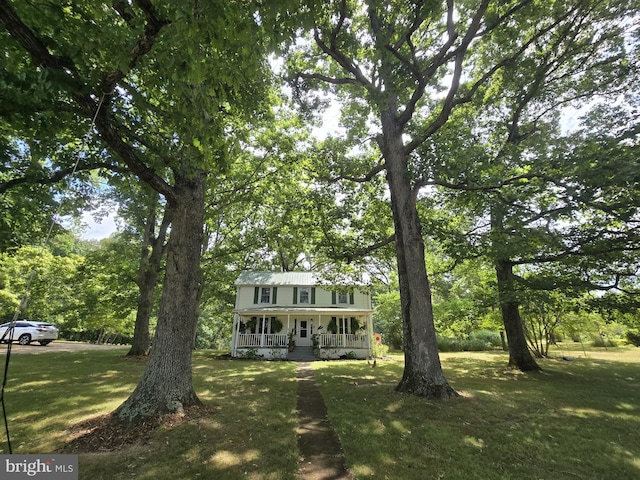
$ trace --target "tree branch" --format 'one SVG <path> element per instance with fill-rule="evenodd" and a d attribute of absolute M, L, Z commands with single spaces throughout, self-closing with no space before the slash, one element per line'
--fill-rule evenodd
<path fill-rule="evenodd" d="M 11 35 L 14 40 L 36 60 L 36 62 L 46 68 L 50 68 L 58 70 L 68 70 L 75 73 L 75 66 L 73 62 L 70 58 L 63 56 L 54 56 L 48 49 L 45 44 L 19 17 L 11 7 L 6 0 L 0 0 L 0 22 Z"/>
<path fill-rule="evenodd" d="M 85 164 L 80 164 L 76 167 L 68 167 L 54 172 L 50 175 L 26 175 L 22 177 L 16 178 L 0 183 L 0 195 L 11 189 L 26 184 L 36 184 L 45 185 L 57 183 L 77 171 L 87 171 L 102 168 L 119 173 L 129 173 L 129 170 L 113 163 L 105 162 L 93 162 Z"/>
<path fill-rule="evenodd" d="M 349 263 L 358 258 L 361 258 L 385 246 L 395 242 L 395 235 L 390 235 L 390 236 L 378 242 L 346 254 L 343 257 L 346 262 Z"/>
<path fill-rule="evenodd" d="M 95 118 L 95 125 L 103 141 L 118 154 L 131 171 L 157 191 L 166 197 L 170 203 L 176 196 L 171 186 L 167 183 L 141 160 L 135 150 L 120 137 L 118 126 L 113 124 L 107 105 L 100 105 L 106 94 L 110 97 L 115 89 L 115 85 L 124 79 L 124 73 L 119 70 L 104 74 L 101 86 L 103 96 L 99 94 L 100 101 L 96 103 L 96 98 L 90 94 L 78 76 L 76 66 L 68 57 L 52 55 L 44 43 L 18 16 L 5 0 L 0 0 L 0 20 L 9 34 L 21 45 L 34 61 L 43 67 L 59 71 L 71 80 L 68 92 L 88 118 Z M 158 18 L 151 0 L 136 0 L 136 4 L 144 13 L 146 21 L 144 31 L 131 52 L 129 67 L 135 66 L 142 56 L 150 51 L 162 27 L 169 23 Z"/>
<path fill-rule="evenodd" d="M 372 179 L 379 173 L 385 170 L 386 166 L 384 163 L 378 165 L 369 171 L 365 176 L 361 177 L 352 176 L 343 174 L 336 177 L 320 177 L 320 179 L 326 181 L 330 183 L 334 183 L 338 182 L 342 180 L 348 180 L 357 183 L 367 183 Z"/>
<path fill-rule="evenodd" d="M 484 14 L 488 2 L 485 0 L 474 17 L 472 25 L 476 25 L 476 30 L 473 35 L 470 27 L 459 47 L 454 51 L 455 57 L 454 72 L 451 86 L 438 116 L 425 128 L 423 132 L 405 146 L 406 155 L 411 153 L 445 124 L 454 108 L 459 105 L 470 102 L 477 91 L 500 69 L 514 62 L 538 39 L 568 18 L 572 12 L 571 10 L 566 12 L 553 22 L 535 33 L 529 40 L 525 42 L 511 55 L 504 58 L 489 69 L 477 80 L 471 85 L 465 95 L 456 98 L 459 87 L 463 57 L 471 41 L 480 36 L 484 35 L 500 25 L 496 21 L 491 27 L 483 30 L 481 34 L 477 32 L 480 20 L 479 12 Z M 523 7 L 532 0 L 526 0 L 511 9 L 516 10 Z M 509 18 L 505 14 L 504 19 Z M 484 5 L 485 10 L 481 10 Z"/>
<path fill-rule="evenodd" d="M 170 24 L 170 21 L 159 18 L 153 5 L 150 0 L 136 0 L 135 3 L 144 13 L 146 21 L 143 32 L 136 42 L 130 53 L 130 58 L 128 64 L 129 69 L 134 68 L 142 57 L 150 51 L 154 44 L 158 35 L 163 27 Z M 113 92 L 116 85 L 122 81 L 126 74 L 119 69 L 113 71 L 105 74 L 102 85 L 102 92 L 107 93 Z"/>

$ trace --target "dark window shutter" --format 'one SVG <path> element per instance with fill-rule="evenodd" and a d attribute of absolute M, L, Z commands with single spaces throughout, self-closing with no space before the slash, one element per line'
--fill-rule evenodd
<path fill-rule="evenodd" d="M 336 292 L 334 291 L 332 291 L 332 304 L 336 304 Z"/>
<path fill-rule="evenodd" d="M 354 304 L 355 303 L 354 292 L 351 292 L 349 295 L 349 302 L 350 304 Z"/>
<path fill-rule="evenodd" d="M 316 300 L 315 299 L 315 295 L 316 291 L 315 287 L 312 287 L 311 290 L 311 304 L 315 304 Z"/>
<path fill-rule="evenodd" d="M 259 287 L 255 287 L 254 292 L 254 304 L 258 304 L 259 298 Z"/>
<path fill-rule="evenodd" d="M 277 302 L 277 287 L 273 287 L 272 302 L 272 304 L 276 304 Z"/>
<path fill-rule="evenodd" d="M 296 287 L 294 287 L 293 292 L 293 304 L 297 304 L 298 300 L 298 288 Z"/>

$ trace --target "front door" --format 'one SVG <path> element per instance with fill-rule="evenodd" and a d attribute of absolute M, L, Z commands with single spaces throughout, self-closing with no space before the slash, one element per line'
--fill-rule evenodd
<path fill-rule="evenodd" d="M 296 341 L 296 345 L 303 346 L 311 346 L 311 334 L 312 336 L 311 327 L 311 322 L 308 320 L 300 320 L 299 322 L 298 337 Z"/>

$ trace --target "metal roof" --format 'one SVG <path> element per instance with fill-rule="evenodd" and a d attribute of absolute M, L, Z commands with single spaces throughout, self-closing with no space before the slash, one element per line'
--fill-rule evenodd
<path fill-rule="evenodd" d="M 284 315 L 289 314 L 293 315 L 298 314 L 326 314 L 333 315 L 360 314 L 373 312 L 372 309 L 337 306 L 311 307 L 285 306 L 270 306 L 266 307 L 255 306 L 243 308 L 234 309 L 234 312 L 246 315 L 271 315 L 280 314 Z"/>
<path fill-rule="evenodd" d="M 243 271 L 235 282 L 235 286 L 250 286 L 271 285 L 280 286 L 284 285 L 293 286 L 311 286 L 319 284 L 318 280 L 313 272 L 280 272 L 258 271 Z"/>

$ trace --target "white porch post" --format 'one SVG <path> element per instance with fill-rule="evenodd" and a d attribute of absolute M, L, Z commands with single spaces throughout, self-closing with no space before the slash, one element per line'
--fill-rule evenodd
<path fill-rule="evenodd" d="M 343 337 L 343 348 L 346 348 L 347 346 L 346 340 L 347 330 L 346 318 L 343 313 L 342 321 Z"/>
<path fill-rule="evenodd" d="M 234 311 L 232 325 L 232 334 L 231 353 L 231 357 L 235 356 L 236 346 L 237 336 L 236 332 L 237 326 L 236 328 L 237 320 L 237 315 Z"/>
<path fill-rule="evenodd" d="M 373 355 L 373 348 L 374 334 L 373 330 L 372 313 L 367 313 L 365 319 L 366 317 L 368 336 L 368 344 L 369 356 L 372 357 Z"/>
<path fill-rule="evenodd" d="M 262 330 L 260 342 L 260 346 L 264 346 L 264 338 L 266 326 L 265 318 L 266 318 L 264 313 L 263 312 L 262 321 Z"/>
<path fill-rule="evenodd" d="M 241 317 L 237 312 L 234 316 L 234 325 L 232 339 L 232 357 L 236 356 L 237 352 L 240 330 Z"/>

